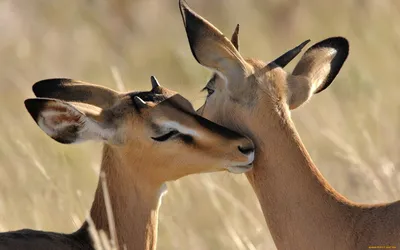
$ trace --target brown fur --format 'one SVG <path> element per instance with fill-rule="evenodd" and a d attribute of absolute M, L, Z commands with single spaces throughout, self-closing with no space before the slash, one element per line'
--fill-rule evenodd
<path fill-rule="evenodd" d="M 195 173 L 222 171 L 233 168 L 240 173 L 250 170 L 251 156 L 240 151 L 239 147 L 254 150 L 254 145 L 249 139 L 197 115 L 188 101 L 174 92 L 158 86 L 157 91 L 124 93 L 112 104 L 106 100 L 95 99 L 95 102 L 86 95 L 80 97 L 79 91 L 84 89 L 94 95 L 98 89 L 93 85 L 83 85 L 79 81 L 77 85 L 78 93 L 74 93 L 73 80 L 62 79 L 69 85 L 51 89 L 62 100 L 39 98 L 25 100 L 25 105 L 39 126 L 57 140 L 64 143 L 73 143 L 77 140 L 90 139 L 104 139 L 104 144 L 101 171 L 105 173 L 107 190 L 108 190 L 116 229 L 117 244 L 120 248 L 152 250 L 156 248 L 157 234 L 157 220 L 161 197 L 160 188 L 167 182 Z M 80 231 L 67 235 L 29 230 L 25 230 L 0 234 L 0 249 L 91 249 L 90 237 L 76 237 L 76 235 L 88 235 L 86 222 Z M 109 237 L 111 227 L 109 223 L 102 185 L 99 181 L 90 214 L 96 228 L 105 231 Z M 165 122 L 177 123 L 184 127 L 177 137 L 164 141 L 155 141 L 151 137 L 157 137 Z M 97 107 L 95 111 L 90 112 L 90 105 L 85 105 L 85 112 L 79 111 L 79 105 L 71 105 L 70 100 L 77 101 L 81 100 L 102 105 L 104 109 L 98 112 L 101 107 Z M 194 132 L 192 140 L 179 139 L 185 134 L 185 129 Z M 143 98 L 145 103 L 138 108 L 133 101 L 138 97 Z M 112 90 L 100 88 L 101 93 L 115 97 Z M 54 120 L 62 122 L 63 126 L 58 126 L 46 121 Z M 65 113 L 71 114 L 84 122 L 80 124 Z M 98 122 L 94 125 L 86 125 L 93 124 L 92 117 Z M 41 87 L 49 94 L 49 88 Z M 91 113 L 90 118 L 84 114 Z M 45 97 L 43 93 L 39 96 Z"/>
<path fill-rule="evenodd" d="M 259 60 L 251 59 L 244 63 L 240 60 L 235 60 L 232 54 L 241 59 L 238 50 L 223 55 L 221 47 L 233 47 L 221 38 L 215 39 L 219 31 L 210 36 L 202 35 L 202 30 L 218 30 L 194 12 L 181 0 L 180 5 L 189 42 L 193 53 L 201 64 L 223 73 L 225 78 L 217 77 L 213 87 L 214 93 L 209 96 L 206 102 L 198 111 L 205 117 L 249 136 L 256 144 L 256 157 L 253 170 L 247 174 L 248 179 L 255 191 L 274 241 L 278 249 L 348 249 L 366 249 L 370 246 L 391 246 L 400 247 L 400 202 L 375 205 L 361 205 L 351 202 L 335 191 L 323 177 L 312 161 L 300 138 L 290 117 L 290 110 L 304 104 L 313 94 L 326 88 L 335 77 L 347 56 L 348 44 L 344 38 L 327 39 L 313 46 L 306 52 L 291 75 L 273 63 L 267 65 Z M 216 59 L 223 69 L 214 67 Z M 244 73 L 244 77 L 232 79 L 232 75 L 239 76 Z"/>

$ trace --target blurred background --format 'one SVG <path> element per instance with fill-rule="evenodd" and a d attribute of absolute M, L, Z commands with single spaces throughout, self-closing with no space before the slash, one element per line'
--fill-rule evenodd
<path fill-rule="evenodd" d="M 190 51 L 178 8 L 178 0 L 35 0 L 0 0 L 0 231 L 24 228 L 70 232 L 80 226 L 92 201 L 97 181 L 101 149 L 101 143 L 86 143 L 78 145 L 61 145 L 50 139 L 37 127 L 24 108 L 23 100 L 32 96 L 31 87 L 35 81 L 52 77 L 68 77 L 107 86 L 119 90 L 150 90 L 149 75 L 156 75 L 162 84 L 181 93 L 198 107 L 203 103 L 205 94 L 199 92 L 212 73 L 197 64 Z M 400 158 L 398 142 L 400 138 L 400 97 L 399 93 L 400 63 L 400 2 L 395 0 L 320 1 L 316 0 L 188 0 L 189 5 L 230 37 L 237 23 L 241 24 L 240 45 L 242 55 L 269 61 L 308 38 L 314 43 L 331 36 L 345 36 L 350 42 L 350 55 L 341 72 L 330 87 L 293 113 L 293 119 L 306 146 L 320 170 L 334 188 L 353 201 L 375 203 L 400 199 Z M 190 177 L 169 184 L 169 191 L 161 208 L 158 249 L 251 249 L 275 249 L 257 202 L 251 188 L 244 177 L 227 174 L 204 174 Z M 293 69 L 294 62 L 287 67 Z"/>

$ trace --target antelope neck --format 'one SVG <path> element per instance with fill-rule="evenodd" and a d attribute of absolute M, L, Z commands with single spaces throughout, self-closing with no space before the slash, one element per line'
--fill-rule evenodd
<path fill-rule="evenodd" d="M 338 193 L 329 185 L 315 166 L 301 141 L 292 121 L 277 114 L 270 117 L 267 123 L 259 119 L 257 123 L 253 122 L 258 119 L 251 119 L 253 123 L 247 124 L 253 134 L 252 138 L 257 148 L 253 171 L 249 172 L 247 176 L 257 195 L 271 234 L 278 249 L 313 249 L 317 246 L 322 249 L 327 246 L 333 246 L 349 240 L 349 235 L 343 234 L 343 229 L 353 227 L 356 214 L 356 207 Z M 317 234 L 319 243 L 315 241 Z M 332 235 L 336 232 L 342 235 Z"/>
<path fill-rule="evenodd" d="M 155 183 L 147 179 L 144 175 L 134 172 L 134 166 L 139 166 L 142 168 L 150 167 L 139 159 L 135 159 L 133 161 L 126 161 L 122 159 L 122 155 L 112 146 L 105 144 L 103 150 L 103 157 L 101 167 L 101 171 L 106 174 L 107 186 L 111 203 L 118 243 L 122 250 L 125 245 L 127 249 L 139 249 L 152 250 L 156 248 L 158 213 L 160 201 L 162 194 L 159 189 L 163 187 L 163 183 Z M 107 213 L 101 181 L 99 181 L 94 200 L 90 213 L 97 230 L 104 230 L 110 237 L 110 225 L 107 217 Z M 123 165 L 129 162 L 129 167 Z"/>

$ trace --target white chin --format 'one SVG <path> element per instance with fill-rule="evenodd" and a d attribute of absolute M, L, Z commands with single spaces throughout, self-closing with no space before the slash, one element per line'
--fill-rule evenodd
<path fill-rule="evenodd" d="M 242 166 L 232 166 L 227 168 L 227 169 L 230 173 L 239 174 L 247 172 L 252 169 L 253 165 L 251 163 L 250 165 Z"/>

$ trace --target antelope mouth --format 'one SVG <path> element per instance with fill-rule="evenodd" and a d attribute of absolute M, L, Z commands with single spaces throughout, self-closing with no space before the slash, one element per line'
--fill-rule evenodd
<path fill-rule="evenodd" d="M 253 168 L 253 164 L 251 163 L 247 165 L 237 166 L 231 166 L 227 168 L 227 171 L 231 173 L 238 174 L 239 174 L 247 172 Z"/>
<path fill-rule="evenodd" d="M 236 163 L 232 165 L 227 167 L 226 170 L 231 173 L 238 174 L 244 173 L 247 172 L 253 168 L 253 163 L 255 155 L 254 151 L 247 155 L 248 159 L 248 161 L 246 162 L 236 162 Z"/>

